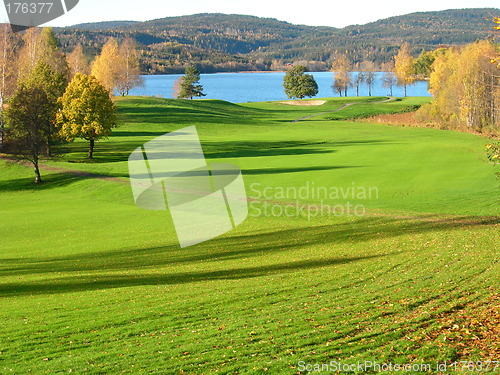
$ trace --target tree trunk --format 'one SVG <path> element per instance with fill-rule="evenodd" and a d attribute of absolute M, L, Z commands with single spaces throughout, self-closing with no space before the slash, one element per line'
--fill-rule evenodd
<path fill-rule="evenodd" d="M 93 139 L 88 140 L 90 141 L 90 145 L 88 153 L 88 158 L 91 159 L 93 158 L 93 154 L 95 142 L 95 140 Z"/>
<path fill-rule="evenodd" d="M 35 184 L 38 184 L 42 182 L 42 181 L 38 164 L 38 160 L 37 160 L 32 164 L 34 164 L 35 180 Z"/>
<path fill-rule="evenodd" d="M 404 96 L 407 97 L 407 85 L 404 85 Z"/>
<path fill-rule="evenodd" d="M 50 139 L 47 139 L 46 144 L 46 155 L 47 157 L 51 157 L 52 156 L 51 153 L 51 148 Z"/>
<path fill-rule="evenodd" d="M 0 152 L 2 151 L 4 143 L 4 139 L 5 129 L 4 122 L 2 114 L 3 110 L 3 99 L 0 98 Z"/>
<path fill-rule="evenodd" d="M 360 85 L 356 86 L 356 96 L 359 97 L 359 86 Z"/>
<path fill-rule="evenodd" d="M 0 114 L 0 152 L 2 151 L 4 143 L 4 124 L 2 119 L 1 118 L 1 112 Z"/>

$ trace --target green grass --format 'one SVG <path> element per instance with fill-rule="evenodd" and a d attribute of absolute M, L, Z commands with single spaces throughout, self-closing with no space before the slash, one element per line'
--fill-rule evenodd
<path fill-rule="evenodd" d="M 118 98 L 120 126 L 109 139 L 98 143 L 94 162 L 85 161 L 87 143 L 80 141 L 60 147 L 66 154 L 45 162 L 43 186 L 34 186 L 31 168 L 0 160 L 0 297 L 2 301 L 2 329 L 0 333 L 0 373 L 64 373 L 253 374 L 257 373 L 298 374 L 298 362 L 327 363 L 335 359 L 347 363 L 370 360 L 382 363 L 433 363 L 484 359 L 493 342 L 483 338 L 479 322 L 476 331 L 465 333 L 463 316 L 480 316 L 494 295 L 498 295 L 499 193 L 494 167 L 484 162 L 485 138 L 451 131 L 349 122 L 349 118 L 401 111 L 421 103 L 426 99 L 410 98 L 384 103 L 373 103 L 385 98 L 328 98 L 323 106 L 299 107 L 269 102 L 238 105 L 216 100 L 173 100 L 153 98 Z M 376 187 L 379 195 L 371 199 L 322 199 L 324 204 L 363 204 L 366 208 L 366 216 L 309 215 L 316 213 L 312 208 L 295 217 L 250 217 L 235 230 L 213 240 L 180 250 L 169 213 L 139 210 L 134 204 L 128 181 L 127 159 L 131 151 L 160 134 L 196 124 L 206 156 L 212 162 L 228 162 L 241 166 L 249 196 L 267 187 L 276 193 L 280 188 L 323 187 Z M 267 202 L 280 208 L 295 199 L 274 197 L 251 207 L 261 210 Z M 312 117 L 292 124 L 295 119 L 340 108 L 353 101 L 358 103 L 333 113 Z M 300 204 L 319 205 L 317 197 L 300 198 Z M 82 171 L 115 179 L 109 180 L 68 172 Z M 466 355 L 456 340 L 471 349 Z M 471 344 L 475 340 L 487 348 Z"/>

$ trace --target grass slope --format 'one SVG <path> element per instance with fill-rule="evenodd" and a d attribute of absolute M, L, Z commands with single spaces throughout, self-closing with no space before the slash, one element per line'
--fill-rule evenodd
<path fill-rule="evenodd" d="M 406 128 L 351 122 L 347 118 L 399 111 L 426 101 L 418 97 L 376 104 L 385 98 L 329 99 L 320 107 L 302 107 L 271 103 L 234 104 L 212 100 L 183 101 L 152 98 L 118 98 L 120 126 L 109 140 L 98 143 L 94 163 L 84 161 L 87 144 L 81 140 L 64 147 L 66 155 L 46 162 L 43 173 L 47 183 L 34 187 L 30 168 L 0 159 L 0 288 L 2 327 L 0 334 L 0 372 L 19 374 L 65 373 L 252 374 L 257 373 L 288 374 L 301 373 L 298 362 L 315 363 L 373 361 L 380 363 L 433 363 L 446 361 L 498 359 L 498 326 L 491 309 L 498 304 L 498 232 L 498 186 L 492 166 L 483 162 L 483 149 L 488 140 L 472 135 L 432 129 Z M 165 212 L 143 211 L 135 207 L 128 183 L 127 158 L 131 151 L 159 134 L 196 124 L 207 159 L 235 163 L 242 168 L 249 196 L 283 188 L 320 187 L 377 187 L 377 199 L 321 199 L 327 204 L 363 204 L 367 210 L 365 217 L 325 215 L 312 216 L 313 208 L 293 217 L 251 215 L 240 227 L 216 239 L 185 249 L 179 249 L 171 220 Z M 251 214 L 270 202 L 277 210 L 294 199 L 270 197 L 252 205 Z M 322 112 L 333 111 L 353 102 L 358 103 L 337 112 L 311 117 L 296 123 L 290 121 Z M 299 200 L 301 204 L 320 204 L 311 194 Z"/>

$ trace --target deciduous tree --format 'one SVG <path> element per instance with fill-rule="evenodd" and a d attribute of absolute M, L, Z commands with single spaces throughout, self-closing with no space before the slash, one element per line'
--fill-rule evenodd
<path fill-rule="evenodd" d="M 371 61 L 364 61 L 361 65 L 361 69 L 364 73 L 364 76 L 366 84 L 368 88 L 369 96 L 372 96 L 372 90 L 375 83 L 376 78 L 376 74 L 375 73 L 376 69 L 375 64 Z"/>
<path fill-rule="evenodd" d="M 121 61 L 120 66 L 120 72 L 117 87 L 119 93 L 123 96 L 128 95 L 130 90 L 135 87 L 142 85 L 143 81 L 142 77 L 140 76 L 139 57 L 136 41 L 129 37 L 127 37 L 120 47 L 119 52 Z"/>
<path fill-rule="evenodd" d="M 383 77 L 383 87 L 389 89 L 390 91 L 390 96 L 393 96 L 393 87 L 397 84 L 397 80 L 392 72 L 385 72 L 384 76 Z"/>
<path fill-rule="evenodd" d="M 24 33 L 22 39 L 22 46 L 18 54 L 18 79 L 24 78 L 30 74 L 35 67 L 39 59 L 40 55 L 40 28 L 28 28 Z"/>
<path fill-rule="evenodd" d="M 415 81 L 414 59 L 411 55 L 410 46 L 408 43 L 404 43 L 395 57 L 395 74 L 397 79 L 398 85 L 404 87 L 404 96 L 407 97 L 407 86 L 412 85 Z"/>
<path fill-rule="evenodd" d="M 61 129 L 60 132 L 63 137 L 70 141 L 78 137 L 89 141 L 89 145 L 88 158 L 93 158 L 94 147 L 96 140 L 109 136 L 112 132 L 112 128 L 116 127 L 115 107 L 110 97 L 108 89 L 101 84 L 95 77 L 77 73 L 68 86 L 60 101 L 62 109 L 57 115 L 57 119 Z"/>
<path fill-rule="evenodd" d="M 4 112 L 4 116 L 9 132 L 9 136 L 13 146 L 14 147 L 12 151 L 31 163 L 34 168 L 36 185 L 42 181 L 39 166 L 39 160 L 44 151 L 48 134 L 47 130 L 53 120 L 54 108 L 54 103 L 41 85 L 28 85 L 24 83 L 20 83 L 19 87 L 8 102 L 8 106 Z"/>
<path fill-rule="evenodd" d="M 432 71 L 432 65 L 438 55 L 444 53 L 445 49 L 444 48 L 440 48 L 433 51 L 422 51 L 418 58 L 414 60 L 414 72 L 417 77 L 425 79 L 429 78 Z"/>
<path fill-rule="evenodd" d="M 338 54 L 332 65 L 332 70 L 335 74 L 334 82 L 332 86 L 333 90 L 337 92 L 341 97 L 343 92 L 346 98 L 348 94 L 348 89 L 351 84 L 352 77 L 351 76 L 351 69 L 352 65 L 345 54 Z"/>
<path fill-rule="evenodd" d="M 29 76 L 21 80 L 21 82 L 25 87 L 41 89 L 45 92 L 49 104 L 47 104 L 43 109 L 49 112 L 48 116 L 51 120 L 44 123 L 46 127 L 45 132 L 45 147 L 44 151 L 47 156 L 51 156 L 52 143 L 55 139 L 58 132 L 56 121 L 56 113 L 59 109 L 58 102 L 58 98 L 62 96 L 66 88 L 67 84 L 66 76 L 60 72 L 53 69 L 47 64 L 40 60 L 32 72 Z M 38 110 L 37 108 L 33 108 L 34 112 Z"/>
<path fill-rule="evenodd" d="M 175 98 L 179 98 L 180 93 L 181 95 L 182 87 L 182 77 L 179 77 L 174 83 L 174 85 L 172 89 L 172 96 Z"/>
<path fill-rule="evenodd" d="M 99 56 L 97 56 L 92 64 L 91 73 L 111 94 L 117 89 L 120 81 L 122 63 L 119 51 L 119 47 L 116 39 L 110 38 L 103 47 Z"/>
<path fill-rule="evenodd" d="M 493 28 L 496 30 L 500 30 L 500 17 L 496 17 L 492 20 L 498 25 Z M 498 53 L 494 59 L 492 59 L 492 62 L 497 64 L 498 68 L 500 68 L 500 57 L 497 55 L 499 55 Z"/>
<path fill-rule="evenodd" d="M 39 50 L 37 63 L 40 62 L 47 64 L 53 71 L 61 74 L 66 77 L 67 80 L 69 80 L 70 72 L 66 56 L 59 48 L 59 43 L 51 27 L 47 27 L 42 29 L 39 39 Z"/>
<path fill-rule="evenodd" d="M 490 62 L 496 51 L 496 47 L 489 41 L 480 41 L 464 47 L 460 50 L 456 49 L 450 49 L 436 57 L 429 83 L 429 89 L 434 98 L 432 103 L 423 107 L 421 113 L 440 123 L 451 127 L 455 126 L 464 127 L 480 131 L 485 127 L 493 127 L 500 123 L 499 109 L 500 105 L 499 91 L 500 79 L 495 65 Z"/>
<path fill-rule="evenodd" d="M 35 28 L 31 28 L 25 31 L 23 37 L 23 46 L 18 55 L 19 80 L 29 76 L 39 62 L 42 62 L 50 66 L 51 69 L 65 75 L 69 80 L 69 69 L 66 57 L 59 48 L 58 42 L 51 27 L 41 29 Z"/>
<path fill-rule="evenodd" d="M 2 151 L 5 138 L 5 126 L 2 115 L 1 115 L 5 104 L 9 97 L 14 93 L 17 84 L 16 63 L 16 54 L 15 56 L 17 40 L 8 24 L 4 24 L 0 26 L 0 151 Z"/>
<path fill-rule="evenodd" d="M 353 86 L 356 90 L 356 96 L 360 97 L 359 96 L 359 89 L 363 83 L 364 83 L 366 78 L 364 72 L 360 72 L 362 71 L 356 73 L 353 82 Z"/>
<path fill-rule="evenodd" d="M 75 47 L 73 51 L 69 54 L 67 58 L 70 70 L 70 76 L 71 80 L 77 73 L 90 74 L 90 66 L 86 56 L 85 55 L 82 46 L 80 44 Z"/>
<path fill-rule="evenodd" d="M 305 97 L 312 97 L 318 95 L 318 86 L 314 78 L 311 74 L 305 74 L 306 70 L 306 67 L 301 65 L 297 65 L 287 71 L 284 78 L 283 86 L 285 90 L 286 95 L 290 98 L 297 98 L 302 99 Z"/>
<path fill-rule="evenodd" d="M 496 121 L 496 112 L 495 93 L 498 83 L 495 68 L 491 63 L 491 57 L 496 53 L 496 49 L 490 41 L 480 41 L 464 48 L 461 53 L 458 65 L 456 82 L 459 84 L 459 89 L 461 94 L 460 103 L 460 110 L 459 114 L 461 119 L 468 127 L 480 130 L 485 126 L 494 125 Z"/>

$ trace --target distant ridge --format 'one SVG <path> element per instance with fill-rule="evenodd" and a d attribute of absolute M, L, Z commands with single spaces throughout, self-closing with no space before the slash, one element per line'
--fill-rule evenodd
<path fill-rule="evenodd" d="M 78 43 L 82 44 L 89 55 L 96 55 L 110 36 L 122 39 L 127 36 L 133 37 L 141 46 L 143 55 L 141 67 L 145 74 L 181 73 L 187 64 L 194 63 L 204 72 L 281 69 L 288 63 L 300 61 L 310 66 L 312 70 L 326 70 L 337 52 L 342 51 L 355 63 L 365 60 L 381 63 L 390 61 L 397 52 L 401 44 L 406 41 L 412 45 L 415 56 L 423 50 L 431 50 L 440 46 L 463 45 L 495 35 L 492 18 L 500 15 L 500 9 L 482 8 L 477 9 L 459 9 L 429 12 L 421 12 L 379 20 L 363 25 L 352 25 L 341 29 L 292 24 L 275 19 L 241 15 L 231 15 L 216 13 L 163 18 L 144 22 L 126 21 L 114 21 L 82 24 L 56 30 L 64 50 L 71 51 Z"/>
<path fill-rule="evenodd" d="M 96 30 L 100 30 L 117 28 L 125 26 L 129 26 L 135 24 L 140 23 L 140 21 L 104 21 L 100 22 L 88 23 L 84 23 L 73 25 L 66 28 Z"/>

